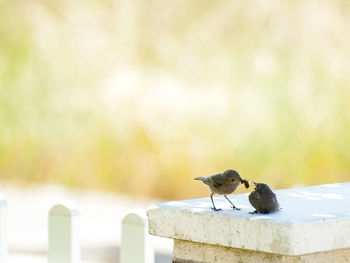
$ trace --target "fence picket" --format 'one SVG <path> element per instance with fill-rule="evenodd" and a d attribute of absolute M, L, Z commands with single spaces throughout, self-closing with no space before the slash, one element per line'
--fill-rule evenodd
<path fill-rule="evenodd" d="M 120 263 L 154 263 L 154 250 L 151 242 L 151 238 L 148 232 L 148 220 L 145 211 L 135 211 L 129 213 L 125 215 L 122 221 L 121 251 L 120 252 Z"/>
<path fill-rule="evenodd" d="M 78 222 L 79 212 L 76 206 L 72 202 L 68 201 L 63 201 L 51 207 L 49 214 L 49 229 L 48 252 L 48 263 L 79 263 L 80 259 L 80 251 L 78 233 Z"/>

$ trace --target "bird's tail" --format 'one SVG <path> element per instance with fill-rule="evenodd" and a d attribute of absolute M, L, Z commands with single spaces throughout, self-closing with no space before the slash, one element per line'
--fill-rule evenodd
<path fill-rule="evenodd" d="M 200 180 L 204 183 L 209 185 L 208 178 L 206 177 L 195 177 L 194 180 Z"/>
<path fill-rule="evenodd" d="M 199 180 L 204 181 L 205 179 L 205 177 L 195 177 L 194 180 Z"/>

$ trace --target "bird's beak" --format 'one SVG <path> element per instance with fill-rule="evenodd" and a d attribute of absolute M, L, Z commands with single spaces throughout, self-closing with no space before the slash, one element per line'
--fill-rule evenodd
<path fill-rule="evenodd" d="M 253 181 L 251 179 L 249 182 L 252 186 L 253 184 L 254 190 L 256 187 L 257 185 L 258 184 Z"/>

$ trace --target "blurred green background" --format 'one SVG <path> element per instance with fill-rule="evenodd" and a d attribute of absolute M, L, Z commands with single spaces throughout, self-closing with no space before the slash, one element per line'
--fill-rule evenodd
<path fill-rule="evenodd" d="M 98 189 L 135 195 L 173 199 L 202 197 L 208 194 L 207 187 L 191 179 L 196 176 L 205 176 L 232 168 L 238 170 L 243 178 L 266 182 L 276 188 L 350 181 L 350 2 L 342 0 L 310 1 L 220 1 L 90 0 L 84 1 L 0 0 L 0 182 L 22 185 L 56 183 L 72 187 Z"/>

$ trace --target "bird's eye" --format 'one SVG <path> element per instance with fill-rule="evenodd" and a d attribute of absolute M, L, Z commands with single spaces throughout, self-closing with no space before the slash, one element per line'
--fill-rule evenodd
<path fill-rule="evenodd" d="M 235 179 L 231 179 L 231 182 L 235 181 L 233 180 Z"/>

